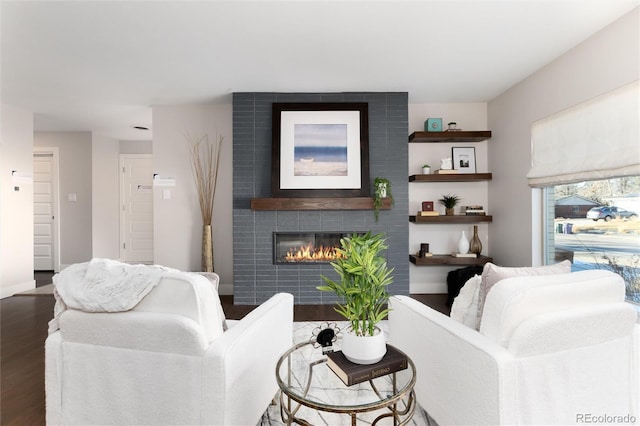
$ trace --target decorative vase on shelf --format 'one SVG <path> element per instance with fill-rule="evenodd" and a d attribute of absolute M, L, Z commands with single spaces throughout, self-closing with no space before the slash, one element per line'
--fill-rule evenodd
<path fill-rule="evenodd" d="M 454 209 L 453 207 L 451 208 L 445 208 L 445 215 L 450 216 L 454 215 Z"/>
<path fill-rule="evenodd" d="M 479 238 L 478 233 L 478 229 L 477 225 L 474 225 L 474 231 L 473 236 L 471 240 L 469 249 L 471 253 L 475 253 L 478 256 L 480 256 L 482 249 L 482 244 Z"/>
<path fill-rule="evenodd" d="M 465 231 L 462 231 L 462 233 L 458 242 L 458 253 L 463 254 L 465 254 L 469 252 L 469 241 L 466 236 Z"/>

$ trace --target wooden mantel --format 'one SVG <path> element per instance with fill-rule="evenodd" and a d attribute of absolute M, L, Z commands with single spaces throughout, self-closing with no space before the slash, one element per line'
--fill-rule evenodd
<path fill-rule="evenodd" d="M 373 197 L 331 197 L 329 198 L 251 198 L 251 210 L 373 210 Z M 389 198 L 384 198 L 381 210 L 387 210 L 391 208 L 391 203 Z"/>

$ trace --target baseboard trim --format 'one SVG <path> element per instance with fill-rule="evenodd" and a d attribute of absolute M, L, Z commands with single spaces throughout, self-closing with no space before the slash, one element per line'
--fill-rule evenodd
<path fill-rule="evenodd" d="M 447 285 L 444 283 L 410 283 L 410 294 L 447 294 Z"/>
<path fill-rule="evenodd" d="M 32 290 L 36 288 L 36 280 L 29 280 L 29 281 L 0 288 L 0 299 L 2 299 L 13 296 L 17 293 Z"/>
<path fill-rule="evenodd" d="M 231 284 L 222 284 L 222 282 L 219 286 L 218 291 L 219 295 L 223 295 L 228 296 L 228 295 L 233 296 L 233 285 Z"/>

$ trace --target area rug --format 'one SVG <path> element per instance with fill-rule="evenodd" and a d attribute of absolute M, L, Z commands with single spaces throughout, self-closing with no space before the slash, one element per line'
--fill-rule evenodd
<path fill-rule="evenodd" d="M 300 413 L 304 413 L 303 418 L 313 425 L 327 425 L 334 426 L 345 425 L 351 425 L 351 420 L 349 416 L 322 412 L 318 412 L 304 407 L 300 409 Z M 294 322 L 294 344 L 309 340 L 312 336 L 314 331 L 320 327 L 326 328 L 327 322 Z M 271 405 L 265 413 L 257 426 L 269 426 L 273 425 L 278 426 L 286 424 L 282 421 L 278 397 L 276 403 Z M 417 426 L 438 426 L 433 419 L 431 419 L 417 404 L 414 416 L 408 425 Z M 358 416 L 358 424 L 366 425 L 371 423 L 382 411 L 378 411 L 373 413 L 365 413 Z M 348 323 L 345 321 L 329 322 L 335 324 L 338 328 L 345 329 Z M 382 321 L 379 325 L 386 335 L 388 335 L 388 325 L 387 321 Z M 392 419 L 385 419 L 376 424 L 381 425 L 393 425 Z"/>

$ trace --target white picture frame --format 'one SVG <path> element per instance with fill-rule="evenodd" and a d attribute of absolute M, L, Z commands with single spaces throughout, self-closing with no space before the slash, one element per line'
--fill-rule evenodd
<path fill-rule="evenodd" d="M 475 147 L 453 147 L 452 150 L 453 168 L 461 173 L 469 173 L 467 174 L 477 173 L 475 151 Z"/>

